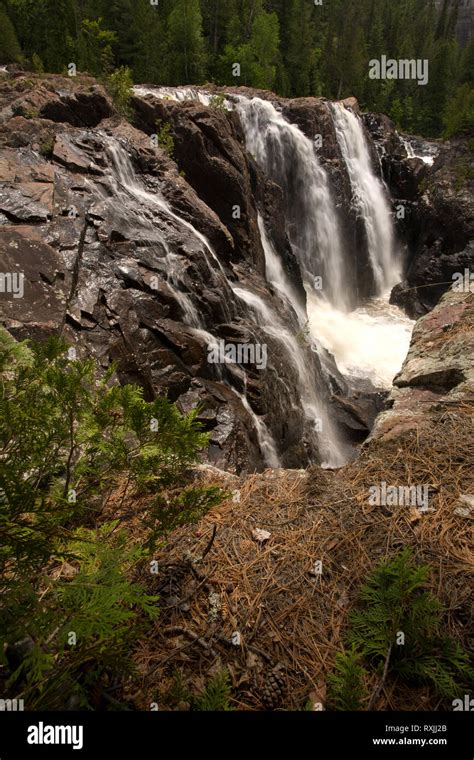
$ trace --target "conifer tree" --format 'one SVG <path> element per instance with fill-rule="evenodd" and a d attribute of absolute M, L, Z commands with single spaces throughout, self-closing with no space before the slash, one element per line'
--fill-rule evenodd
<path fill-rule="evenodd" d="M 3 6 L 0 3 L 0 62 L 1 64 L 16 62 L 20 61 L 21 57 L 21 50 L 14 27 Z"/>

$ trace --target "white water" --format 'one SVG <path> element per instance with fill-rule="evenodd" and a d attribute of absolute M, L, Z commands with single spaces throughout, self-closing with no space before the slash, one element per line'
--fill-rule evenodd
<path fill-rule="evenodd" d="M 203 105 L 208 106 L 212 98 L 211 94 L 196 88 L 189 87 L 187 88 L 157 87 L 149 88 L 142 86 L 136 86 L 132 89 L 137 96 L 145 96 L 150 94 L 156 97 L 159 97 L 165 100 L 171 100 L 177 102 L 194 101 L 198 101 Z"/>
<path fill-rule="evenodd" d="M 317 335 L 321 345 L 334 355 L 338 367 L 343 374 L 354 377 L 370 379 L 377 388 L 390 389 L 394 376 L 398 373 L 407 354 L 414 324 L 398 307 L 389 304 L 388 293 L 383 297 L 371 298 L 365 304 L 348 314 L 337 309 L 308 293 L 308 312 L 311 334 Z"/>
<path fill-rule="evenodd" d="M 216 253 L 207 238 L 191 224 L 173 212 L 167 201 L 157 192 L 150 192 L 146 190 L 138 183 L 134 169 L 129 156 L 123 146 L 116 140 L 109 138 L 109 150 L 120 185 L 131 195 L 148 209 L 156 207 L 169 219 L 188 230 L 199 243 L 211 277 L 216 281 L 216 277 L 224 291 L 228 290 L 230 286 Z M 193 327 L 202 328 L 202 321 L 190 297 L 181 289 L 182 285 L 179 270 L 179 257 L 170 251 L 163 236 L 159 236 L 160 241 L 166 250 L 167 280 L 182 308 L 188 323 Z M 227 301 L 224 297 L 223 304 L 227 308 Z M 209 253 L 215 266 L 210 263 Z"/>
<path fill-rule="evenodd" d="M 313 377 L 307 350 L 304 350 L 296 335 L 292 333 L 258 295 L 242 287 L 233 286 L 234 294 L 256 312 L 261 326 L 266 333 L 281 344 L 291 363 L 296 369 L 299 382 L 299 393 L 306 419 L 310 422 L 311 432 L 319 446 L 323 461 L 323 466 L 330 467 L 340 467 L 346 462 L 349 455 L 349 447 L 345 447 L 333 421 L 329 415 L 326 405 L 320 399 L 317 392 L 315 378 Z"/>
<path fill-rule="evenodd" d="M 333 107 L 334 121 L 338 142 L 347 167 L 357 208 L 363 220 L 368 240 L 368 251 L 377 289 L 377 294 L 382 295 L 401 280 L 401 263 L 396 251 L 391 211 L 383 184 L 373 171 L 369 149 L 365 137 L 361 122 L 355 114 L 340 103 L 334 103 Z"/>
<path fill-rule="evenodd" d="M 252 419 L 257 436 L 261 452 L 263 456 L 264 460 L 268 467 L 276 469 L 281 466 L 274 440 L 262 419 L 258 417 L 250 405 L 245 394 L 240 393 L 234 388 L 230 388 L 233 392 L 240 400 L 242 404 Z"/>
<path fill-rule="evenodd" d="M 143 202 L 147 208 L 157 206 L 167 217 L 172 219 L 192 232 L 193 236 L 205 247 L 217 264 L 218 274 L 226 288 L 232 287 L 226 277 L 214 251 L 208 240 L 188 222 L 182 219 L 173 212 L 164 198 L 157 194 L 149 192 L 139 185 L 131 161 L 123 146 L 117 140 L 111 140 L 109 148 L 113 163 L 121 186 L 127 190 L 136 199 Z M 217 343 L 216 338 L 204 328 L 202 320 L 189 296 L 180 289 L 181 283 L 179 273 L 178 257 L 170 251 L 163 237 L 158 236 L 166 252 L 167 280 L 182 308 L 187 321 L 195 330 L 196 334 L 205 339 L 209 348 L 215 347 Z M 269 430 L 261 418 L 256 415 L 245 396 L 230 388 L 238 396 L 252 419 L 264 460 L 269 467 L 278 468 L 280 464 L 275 444 Z M 212 275 L 213 271 L 207 257 L 206 261 Z M 246 384 L 246 374 L 242 371 Z M 225 300 L 225 288 L 222 295 Z M 157 229 L 153 227 L 155 234 Z M 148 221 L 143 219 L 144 224 Z"/>
<path fill-rule="evenodd" d="M 258 224 L 261 240 L 265 255 L 266 275 L 267 280 L 275 287 L 283 298 L 291 307 L 297 315 L 300 326 L 303 327 L 307 320 L 306 312 L 297 294 L 296 290 L 284 270 L 282 263 L 273 246 L 270 240 L 260 213 L 258 215 Z"/>
<path fill-rule="evenodd" d="M 322 276 L 324 296 L 332 303 L 338 303 L 342 309 L 349 303 L 348 284 L 344 275 L 344 258 L 337 214 L 327 175 L 316 155 L 313 144 L 298 127 L 288 122 L 272 103 L 256 98 L 238 97 L 236 107 L 244 127 L 247 147 L 269 178 L 279 184 L 285 194 L 288 236 L 303 271 L 303 277 L 309 282 L 313 282 L 316 276 Z"/>
<path fill-rule="evenodd" d="M 232 95 L 226 102 L 227 108 L 236 107 L 243 125 L 248 149 L 269 177 L 282 187 L 285 196 L 287 233 L 300 266 L 307 291 L 307 313 L 268 235 L 261 216 L 258 221 L 265 258 L 267 279 L 296 314 L 299 328 L 309 325 L 312 344 L 319 350 L 323 373 L 327 372 L 325 349 L 333 354 L 340 369 L 344 374 L 371 379 L 377 387 L 389 388 L 407 353 L 413 323 L 388 302 L 388 292 L 400 278 L 400 265 L 395 244 L 392 217 L 384 186 L 373 170 L 369 150 L 359 118 L 338 103 L 332 109 L 337 136 L 348 171 L 355 201 L 367 233 L 369 253 L 378 295 L 352 312 L 348 310 L 354 301 L 353 284 L 345 276 L 344 255 L 337 213 L 328 177 L 317 156 L 313 144 L 296 125 L 290 124 L 269 101 Z M 348 459 L 348 453 L 330 416 L 327 404 L 320 396 L 307 354 L 297 338 L 265 301 L 250 290 L 232 285 L 224 275 L 225 283 L 255 313 L 257 322 L 266 333 L 279 342 L 298 374 L 300 394 L 306 417 L 318 438 L 319 448 L 328 466 L 340 466 Z M 178 101 L 197 100 L 204 105 L 209 105 L 212 95 L 193 88 L 135 88 L 135 93 Z M 265 460 L 269 466 L 278 466 L 277 448 L 263 420 L 254 413 L 245 397 L 234 390 L 252 417 Z M 185 222 L 206 246 L 222 273 L 222 268 L 205 238 Z M 314 290 L 315 276 L 323 277 L 323 291 Z M 183 225 L 164 202 L 167 207 L 162 209 Z M 323 426 L 323 434 L 316 432 L 318 424 Z M 214 338 L 207 332 L 209 346 Z"/>
<path fill-rule="evenodd" d="M 436 157 L 436 152 L 430 153 L 416 153 L 414 148 L 412 144 L 409 139 L 405 138 L 399 134 L 399 137 L 406 150 L 408 158 L 418 158 L 428 165 L 432 166 Z"/>

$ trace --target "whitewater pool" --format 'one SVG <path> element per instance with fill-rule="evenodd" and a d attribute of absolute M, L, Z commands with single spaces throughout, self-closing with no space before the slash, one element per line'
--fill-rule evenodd
<path fill-rule="evenodd" d="M 408 318 L 404 312 L 396 306 L 389 303 L 389 293 L 381 297 L 375 297 L 367 300 L 364 305 L 349 313 L 343 312 L 309 292 L 307 305 L 310 333 L 326 349 L 333 355 L 342 374 L 353 377 L 370 379 L 376 387 L 389 389 L 395 376 L 399 371 L 407 355 L 415 322 Z"/>

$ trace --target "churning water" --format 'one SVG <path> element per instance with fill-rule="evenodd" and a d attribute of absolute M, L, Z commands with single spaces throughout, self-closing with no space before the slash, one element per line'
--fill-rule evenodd
<path fill-rule="evenodd" d="M 354 204 L 366 230 L 369 258 L 376 287 L 376 296 L 353 309 L 356 299 L 355 286 L 346 275 L 345 256 L 337 211 L 329 177 L 318 157 L 312 141 L 295 125 L 287 121 L 279 109 L 267 100 L 231 94 L 226 101 L 226 108 L 235 108 L 243 126 L 247 148 L 268 177 L 281 187 L 284 195 L 286 232 L 299 264 L 307 295 L 306 308 L 271 241 L 260 214 L 258 223 L 265 259 L 267 280 L 295 314 L 294 330 L 281 319 L 273 306 L 249 289 L 226 280 L 225 284 L 245 306 L 257 325 L 278 342 L 297 371 L 300 398 L 308 421 L 327 466 L 339 466 L 351 456 L 333 420 L 328 404 L 329 388 L 326 351 L 333 355 L 342 374 L 369 379 L 378 387 L 389 388 L 407 353 L 413 324 L 398 308 L 389 305 L 388 294 L 401 277 L 401 257 L 397 249 L 389 200 L 383 183 L 376 175 L 362 124 L 358 116 L 341 103 L 332 104 L 331 111 L 338 143 L 350 178 Z M 211 94 L 195 88 L 135 88 L 137 95 L 150 95 L 175 101 L 196 100 L 206 107 L 211 101 Z M 263 422 L 252 410 L 246 397 L 235 391 L 252 418 L 268 466 L 278 466 L 277 446 Z M 298 342 L 298 334 L 303 327 L 309 330 L 311 342 L 318 349 L 323 377 L 317 382 L 305 351 Z M 211 255 L 210 268 L 222 271 L 216 255 L 202 235 L 186 223 Z M 129 168 L 122 165 L 120 172 L 129 189 L 143 197 L 144 192 L 129 175 Z M 189 322 L 202 330 L 205 325 L 197 325 L 193 313 L 193 305 L 189 302 L 187 312 Z M 161 198 L 158 203 L 164 211 L 184 224 Z M 322 278 L 323 290 L 315 288 L 316 278 Z M 326 392 L 321 392 L 321 382 L 327 384 Z"/>

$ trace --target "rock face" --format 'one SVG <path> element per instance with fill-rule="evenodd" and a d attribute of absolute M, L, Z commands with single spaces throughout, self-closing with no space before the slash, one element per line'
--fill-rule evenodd
<path fill-rule="evenodd" d="M 260 213 L 272 244 L 304 312 L 306 296 L 297 259 L 286 234 L 284 190 L 265 176 L 247 150 L 239 115 L 202 105 L 197 98 L 183 104 L 136 94 L 133 100 L 134 126 L 118 118 L 105 91 L 91 79 L 78 77 L 76 81 L 55 76 L 29 79 L 17 74 L 4 77 L 0 85 L 0 218 L 0 321 L 15 337 L 43 339 L 60 334 L 82 354 L 93 355 L 104 369 L 115 362 L 119 381 L 139 383 L 149 398 L 164 392 L 185 412 L 199 406 L 199 417 L 211 437 L 206 459 L 217 467 L 241 473 L 280 463 L 284 467 L 301 467 L 321 461 L 320 440 L 302 395 L 302 375 L 330 416 L 346 448 L 365 440 L 386 397 L 368 384 L 353 384 L 341 376 L 331 356 L 313 352 L 306 342 L 295 311 L 265 277 L 265 259 L 258 219 Z M 329 175 L 347 253 L 347 275 L 358 284 L 358 297 L 371 293 L 365 234 L 355 211 L 349 177 L 338 146 L 329 103 L 323 99 L 280 100 L 268 93 L 254 92 L 273 101 L 308 137 L 323 136 L 320 160 Z M 420 189 L 414 166 L 395 174 L 395 161 L 406 162 L 398 138 L 385 126 L 378 140 L 394 142 L 384 170 L 393 172 L 393 185 L 416 205 Z M 263 365 L 255 355 L 244 362 L 212 362 L 209 355 L 217 341 L 236 350 L 240 346 L 264 347 L 268 357 Z M 175 145 L 172 159 L 153 138 L 163 123 L 169 123 Z M 23 275 L 24 297 L 16 297 L 9 286 L 18 275 Z M 428 244 L 424 236 L 418 247 L 424 251 Z"/>
<path fill-rule="evenodd" d="M 390 409 L 382 413 L 377 419 L 371 438 L 391 439 L 411 430 L 435 428 L 440 409 L 460 409 L 464 401 L 472 401 L 474 397 L 474 294 L 449 290 L 433 310 L 418 321 L 415 327 L 409 352 L 401 371 L 394 380 L 394 388 L 389 399 Z"/>
<path fill-rule="evenodd" d="M 300 328 L 294 312 L 268 284 L 256 213 L 262 213 L 277 251 L 304 306 L 305 296 L 299 269 L 285 233 L 281 188 L 266 179 L 246 151 L 239 118 L 193 102 L 184 106 L 134 98 L 137 129 L 117 117 L 104 90 L 86 77 L 74 82 L 57 77 L 30 80 L 18 76 L 5 78 L 0 87 L 0 272 L 24 276 L 24 296 L 18 299 L 4 286 L 0 295 L 0 321 L 16 337 L 41 339 L 60 334 L 83 355 L 93 355 L 103 369 L 115 361 L 119 381 L 142 384 L 148 398 L 164 392 L 184 411 L 200 406 L 200 419 L 211 438 L 206 458 L 216 466 L 238 472 L 260 470 L 277 456 L 283 466 L 300 467 L 319 460 L 318 441 L 303 409 L 298 372 L 281 331 L 286 331 L 296 343 Z M 324 379 L 320 359 L 308 346 L 300 350 L 321 400 L 331 406 L 346 439 L 357 443 L 365 437 L 382 402 L 370 389 L 351 389 L 334 367 L 330 386 Z M 213 365 L 209 360 L 209 331 L 227 345 L 266 345 L 269 363 L 263 369 L 258 363 Z M 272 335 L 260 327 L 254 310 L 234 293 L 238 286 L 256 295 L 275 316 L 278 328 Z M 172 121 L 176 163 L 149 140 L 159 119 Z M 295 115 L 306 111 L 302 104 L 295 104 Z M 275 452 L 269 458 L 269 441 Z M 232 212 L 238 206 L 240 219 Z"/>
<path fill-rule="evenodd" d="M 390 188 L 396 206 L 405 210 L 397 219 L 398 231 L 407 251 L 404 281 L 395 287 L 390 300 L 403 308 L 411 318 L 418 318 L 434 307 L 453 282 L 453 278 L 467 268 L 474 273 L 474 159 L 469 139 L 461 139 L 432 143 L 415 138 L 399 136 L 391 120 L 382 115 L 367 114 L 364 119 L 379 151 L 384 178 Z"/>

